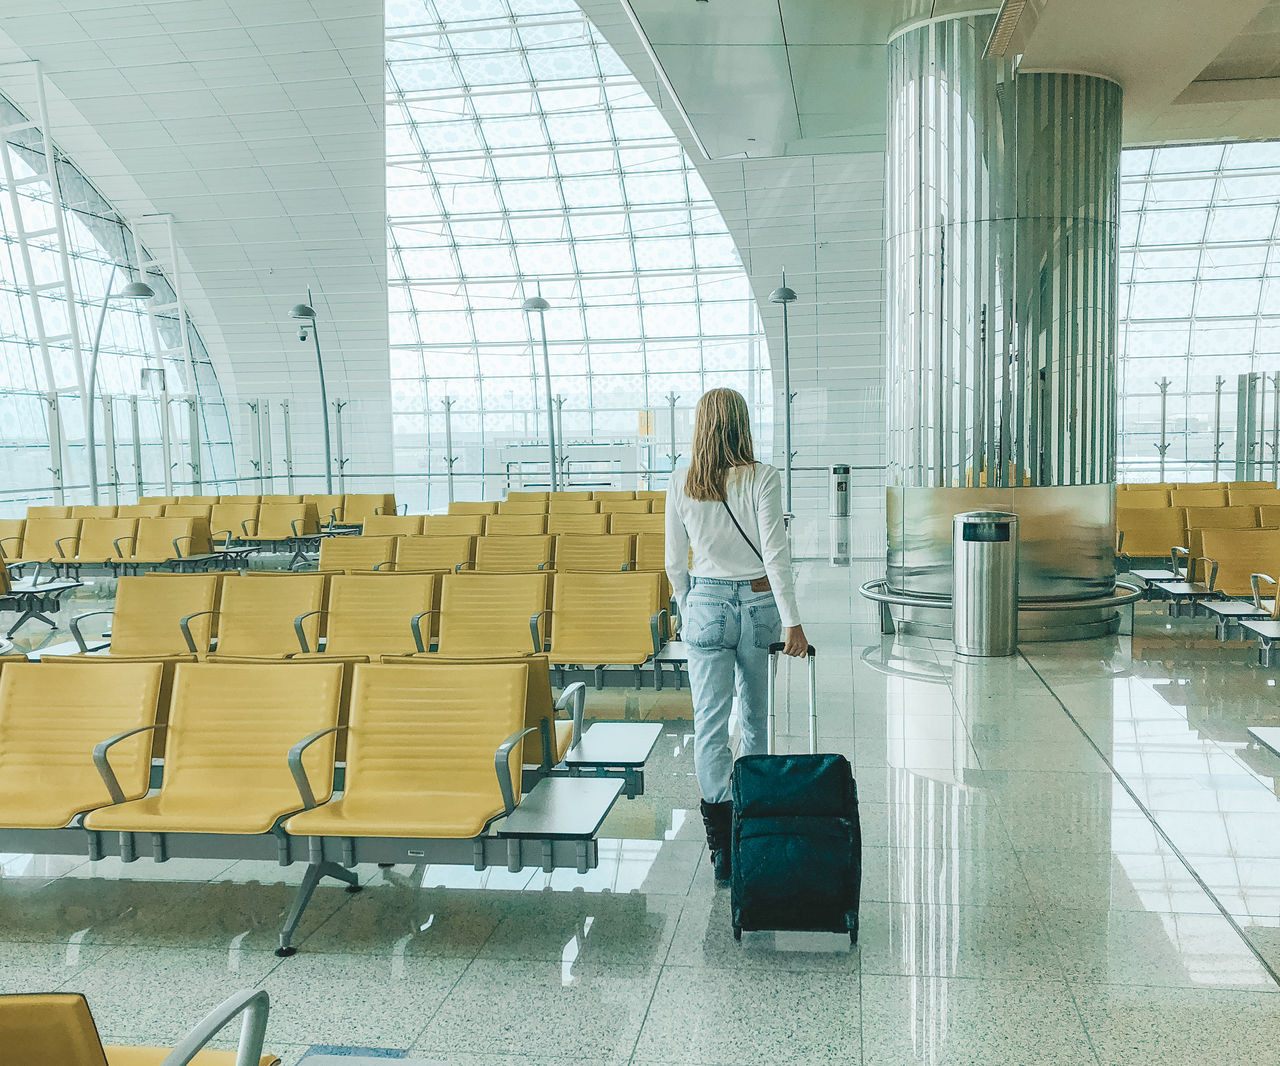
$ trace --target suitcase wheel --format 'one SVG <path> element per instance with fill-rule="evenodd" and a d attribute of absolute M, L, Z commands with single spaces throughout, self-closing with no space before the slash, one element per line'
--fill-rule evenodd
<path fill-rule="evenodd" d="M 858 935 L 856 930 L 849 932 L 849 937 L 851 945 L 856 946 L 858 941 Z"/>
<path fill-rule="evenodd" d="M 733 926 L 733 933 L 735 941 L 740 941 L 742 934 L 742 929 L 738 926 Z"/>

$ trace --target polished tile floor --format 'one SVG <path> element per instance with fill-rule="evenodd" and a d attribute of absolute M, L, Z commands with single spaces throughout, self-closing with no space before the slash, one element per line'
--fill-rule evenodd
<path fill-rule="evenodd" d="M 856 586 L 873 575 L 870 562 L 842 570 L 806 563 L 800 590 L 808 634 L 819 647 L 819 746 L 848 754 L 856 765 L 865 838 L 861 946 L 832 935 L 730 934 L 727 892 L 712 883 L 696 811 L 687 691 L 592 693 L 589 714 L 663 720 L 667 727 L 648 771 L 646 795 L 620 805 L 606 824 L 600 869 L 587 876 L 429 867 L 361 870 L 369 889 L 354 896 L 323 886 L 299 931 L 300 955 L 285 961 L 272 955 L 276 925 L 302 869 L 243 862 L 119 863 L 0 854 L 0 991 L 65 988 L 85 991 L 107 1039 L 123 1043 L 171 1041 L 231 989 L 261 984 L 273 997 L 269 1042 L 292 1065 L 317 1045 L 378 1048 L 401 1057 L 453 1064 L 750 1064 L 1224 1066 L 1280 1061 L 1280 759 L 1249 747 L 1246 726 L 1280 723 L 1275 671 L 1256 668 L 1251 646 L 1217 643 L 1207 619 L 1168 619 L 1153 605 L 1139 605 L 1134 636 L 1055 646 L 1027 645 L 1016 659 L 958 662 L 945 641 L 882 637 Z M 806 733 L 803 671 L 787 669 L 780 746 L 801 751 Z"/>

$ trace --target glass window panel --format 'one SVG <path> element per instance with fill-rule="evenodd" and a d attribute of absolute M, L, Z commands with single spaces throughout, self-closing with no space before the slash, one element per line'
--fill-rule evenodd
<path fill-rule="evenodd" d="M 1276 216 L 1276 206 L 1274 200 L 1270 205 L 1217 208 L 1212 212 L 1206 237 L 1207 241 L 1236 241 L 1254 239 L 1260 234 L 1270 232 L 1274 225 Z"/>
<path fill-rule="evenodd" d="M 1260 291 L 1260 279 L 1233 279 L 1229 280 L 1201 281 L 1196 299 L 1195 312 L 1198 317 L 1225 317 L 1256 313 Z"/>
<path fill-rule="evenodd" d="M 1203 237 L 1208 214 L 1206 209 L 1187 210 L 1178 209 L 1146 212 L 1143 217 L 1140 238 L 1141 244 L 1182 244 L 1199 242 Z"/>

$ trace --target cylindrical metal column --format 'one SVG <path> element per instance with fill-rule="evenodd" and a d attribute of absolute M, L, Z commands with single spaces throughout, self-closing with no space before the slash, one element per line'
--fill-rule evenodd
<path fill-rule="evenodd" d="M 888 388 L 889 584 L 895 590 L 946 595 L 951 591 L 951 516 L 980 506 L 1022 514 L 1022 596 L 1050 599 L 1106 594 L 1114 585 L 1112 485 L 1115 471 L 1117 258 L 1122 89 L 1105 78 L 1073 73 L 1017 73 L 1013 59 L 985 57 L 994 15 L 954 15 L 914 25 L 891 39 L 889 50 L 887 285 Z"/>

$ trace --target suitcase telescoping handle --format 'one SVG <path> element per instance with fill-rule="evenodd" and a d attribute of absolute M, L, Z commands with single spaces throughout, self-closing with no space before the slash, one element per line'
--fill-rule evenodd
<path fill-rule="evenodd" d="M 775 746 L 775 697 L 776 677 L 779 655 L 786 646 L 782 641 L 770 644 L 767 701 L 767 753 L 773 755 Z M 817 752 L 816 669 L 816 648 L 810 643 L 807 654 L 809 720 L 808 725 L 810 755 Z"/>

